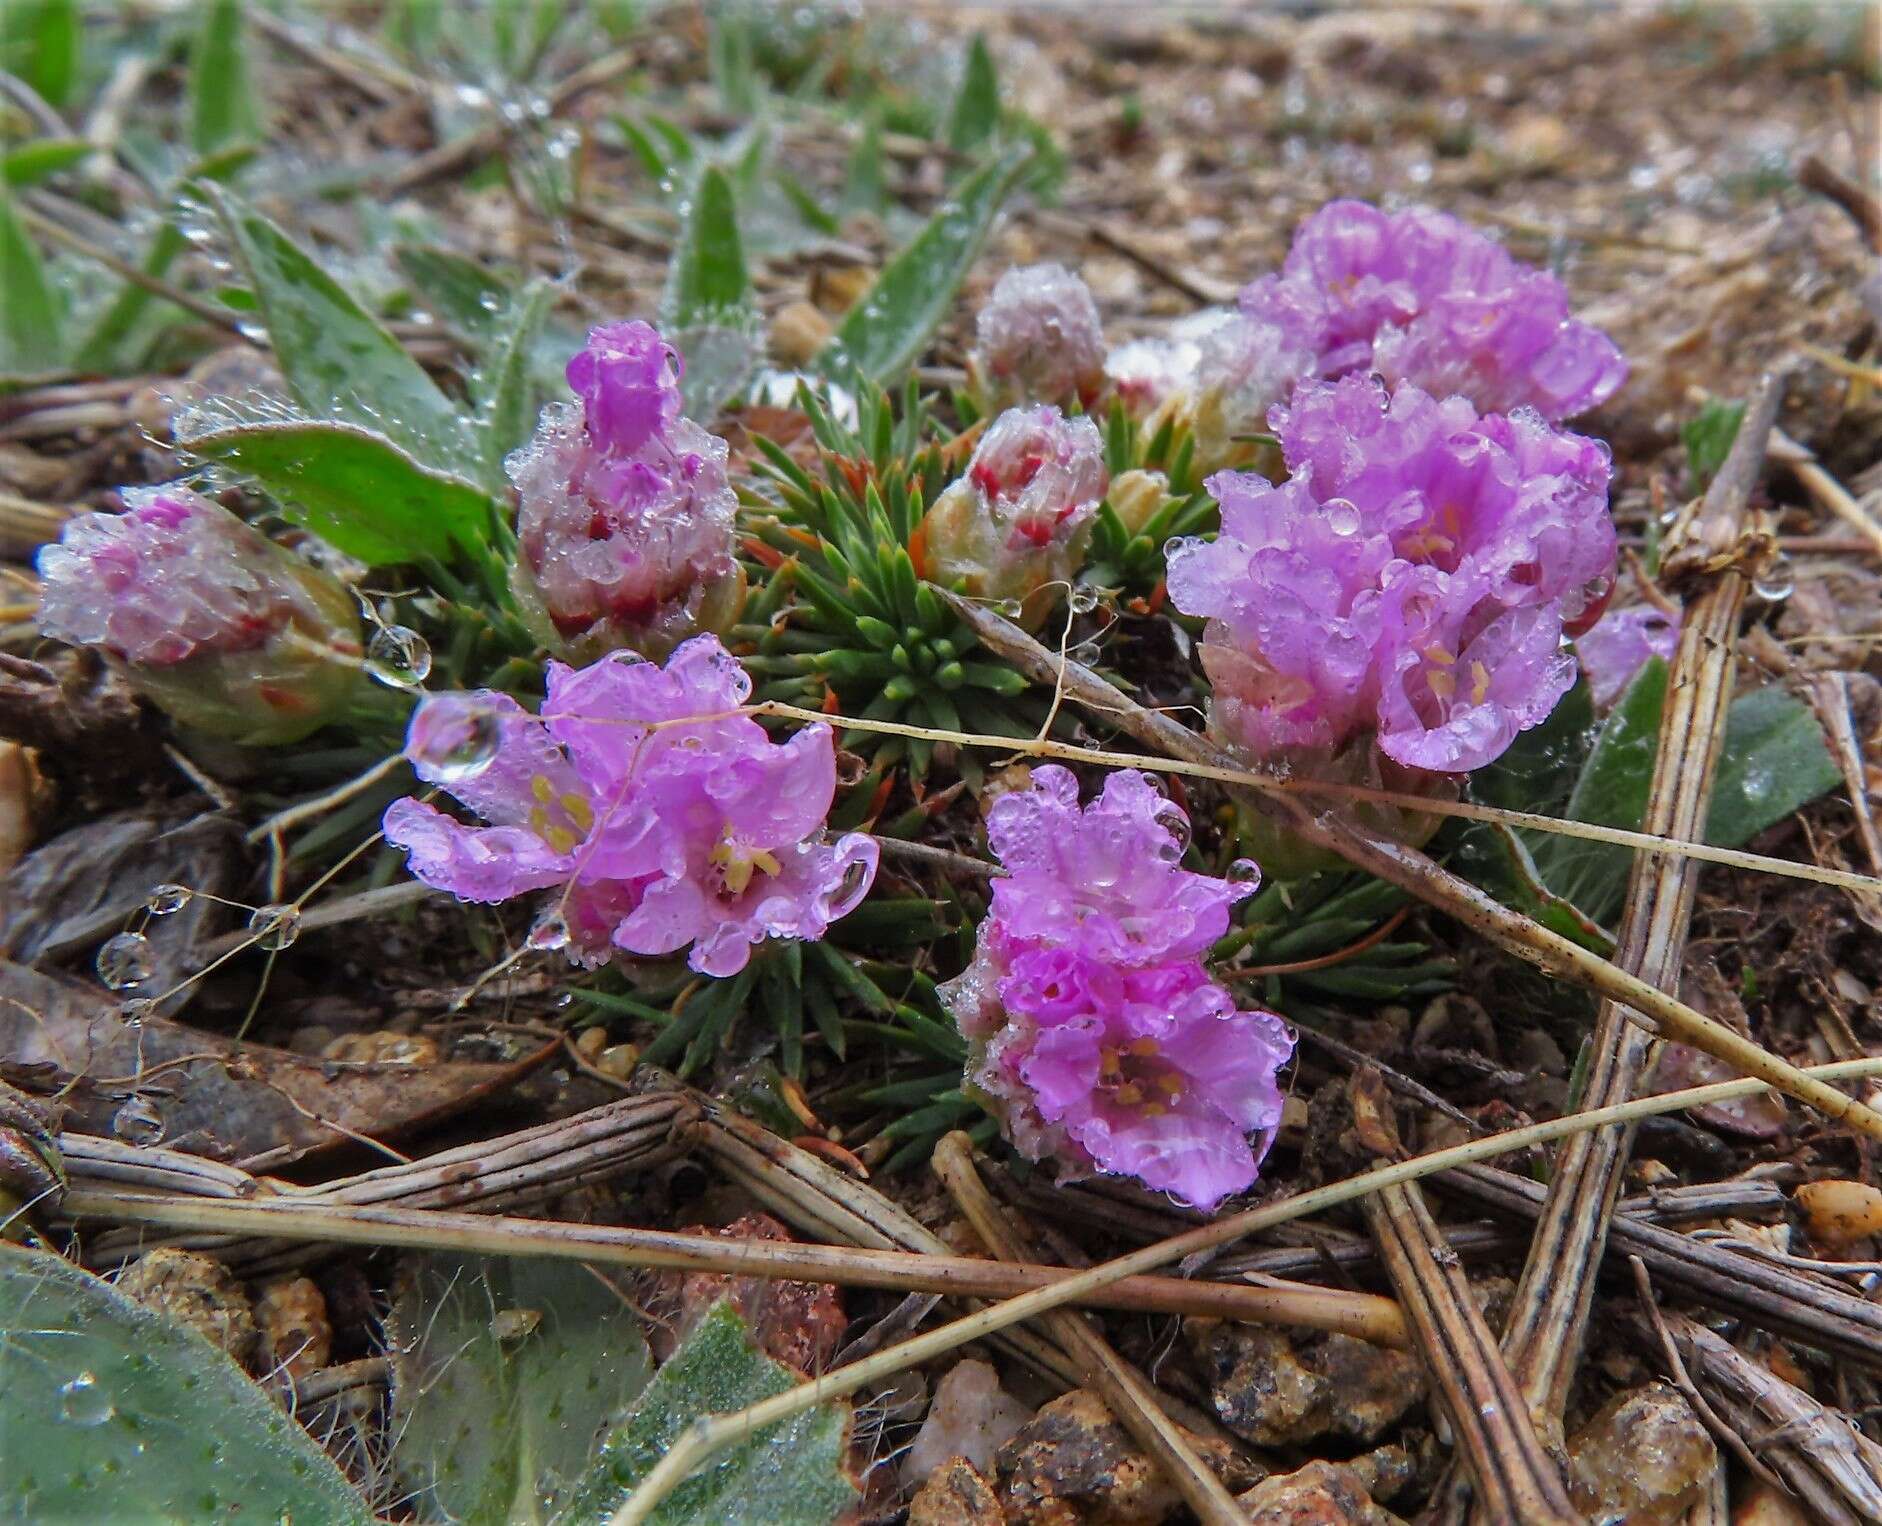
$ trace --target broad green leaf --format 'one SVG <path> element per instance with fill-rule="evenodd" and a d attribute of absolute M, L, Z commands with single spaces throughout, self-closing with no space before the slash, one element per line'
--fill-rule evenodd
<path fill-rule="evenodd" d="M 425 302 L 468 335 L 478 335 L 492 330 L 511 306 L 512 288 L 505 278 L 475 261 L 444 248 L 402 244 L 394 253 L 395 264 Z"/>
<path fill-rule="evenodd" d="M 287 1521 L 367 1526 L 373 1516 L 336 1466 L 296 1422 L 203 1337 L 54 1255 L 8 1247 L 0 1251 L 0 1381 L 7 1410 L 0 1428 L 0 1514 L 8 1520 L 129 1523 L 198 1521 L 276 1523 Z"/>
<path fill-rule="evenodd" d="M 728 1302 L 715 1305 L 654 1377 L 624 1423 L 604 1443 L 600 1459 L 557 1519 L 568 1526 L 607 1522 L 678 1436 L 699 1417 L 736 1411 L 787 1390 L 797 1379 L 790 1369 L 755 1350 L 743 1320 Z M 669 1494 L 649 1519 L 657 1526 L 830 1526 L 855 1499 L 857 1493 L 845 1470 L 850 1415 L 847 1404 L 832 1402 L 768 1427 L 724 1450 Z"/>
<path fill-rule="evenodd" d="M 261 120 L 250 81 L 244 37 L 244 0 L 202 0 L 200 21 L 190 52 L 191 141 L 198 156 L 211 154 L 237 140 L 249 140 L 261 136 Z"/>
<path fill-rule="evenodd" d="M 473 475 L 481 466 L 480 455 L 462 416 L 409 354 L 347 292 L 277 226 L 222 189 L 208 185 L 203 190 L 216 209 L 253 291 L 259 299 L 278 363 L 298 400 L 316 418 L 344 421 L 385 436 L 423 466 Z"/>
<path fill-rule="evenodd" d="M 565 1260 L 431 1256 L 413 1257 L 405 1266 L 388 1323 L 392 1356 L 392 1468 L 426 1518 L 495 1525 L 545 1520 L 560 1494 L 589 1471 L 604 1431 L 620 1420 L 652 1374 L 652 1364 L 637 1317 L 613 1290 L 582 1265 Z"/>
<path fill-rule="evenodd" d="M 0 8 L 0 24 L 4 29 L 6 66 L 25 80 L 48 104 L 60 109 L 70 104 L 82 64 L 82 21 L 78 0 L 11 0 Z"/>
<path fill-rule="evenodd" d="M 487 482 L 500 487 L 504 480 L 503 458 L 527 438 L 536 422 L 535 395 L 531 383 L 530 358 L 555 295 L 552 283 L 538 279 L 518 294 L 480 369 L 478 391 L 481 398 L 479 422 L 483 437 Z"/>
<path fill-rule="evenodd" d="M 1014 145 L 962 181 L 910 243 L 898 252 L 848 313 L 833 340 L 815 360 L 818 371 L 840 378 L 852 370 L 873 381 L 890 377 L 912 365 L 949 309 L 1003 202 L 1031 156 L 1030 147 Z"/>
<path fill-rule="evenodd" d="M 9 192 L 0 189 L 0 376 L 30 376 L 55 371 L 62 363 L 62 309 L 50 285 L 36 248 L 14 212 Z"/>
<path fill-rule="evenodd" d="M 1000 93 L 996 69 L 984 34 L 977 33 L 972 40 L 959 86 L 951 104 L 946 124 L 945 141 L 956 154 L 971 155 L 994 138 L 1000 126 Z"/>
<path fill-rule="evenodd" d="M 663 310 L 665 324 L 686 361 L 681 386 L 687 414 L 710 420 L 751 374 L 761 357 L 758 336 L 760 325 L 745 263 L 731 184 L 721 169 L 709 165 L 700 176 L 670 275 Z"/>
<path fill-rule="evenodd" d="M 1778 688 L 1766 688 L 1735 698 L 1728 712 L 1704 840 L 1716 846 L 1736 847 L 1841 782 L 1841 773 L 1827 749 L 1818 723 L 1810 708 Z M 1667 664 L 1657 656 L 1646 663 L 1606 719 L 1564 812 L 1574 820 L 1638 831 L 1644 819 L 1667 684 Z M 1529 839 L 1544 882 L 1588 915 L 1605 923 L 1620 908 L 1633 855 L 1629 848 L 1560 837 L 1540 841 Z"/>
<path fill-rule="evenodd" d="M 1510 810 L 1545 812 L 1559 809 L 1568 798 L 1585 761 L 1593 737 L 1594 717 L 1590 688 L 1584 678 L 1579 680 L 1542 724 L 1520 733 L 1499 758 L 1468 776 L 1472 800 Z"/>
<path fill-rule="evenodd" d="M 32 140 L 6 151 L 0 158 L 0 180 L 12 187 L 28 186 L 79 163 L 95 151 L 95 146 L 86 139 L 47 137 Z"/>
<path fill-rule="evenodd" d="M 1702 489 L 1710 484 L 1729 452 L 1745 412 L 1745 403 L 1713 400 L 1707 403 L 1682 429 L 1682 438 L 1687 454 L 1689 471 L 1695 483 Z"/>
<path fill-rule="evenodd" d="M 844 213 L 865 212 L 879 215 L 888 204 L 883 157 L 882 129 L 879 120 L 872 117 L 851 154 L 846 167 L 845 184 L 840 206 Z"/>
<path fill-rule="evenodd" d="M 475 547 L 488 541 L 495 506 L 490 496 L 471 481 L 422 465 L 388 437 L 352 424 L 337 421 L 249 422 L 190 434 L 179 432 L 179 444 L 191 452 L 250 474 L 299 521 L 341 551 L 373 566 L 413 561 L 422 557 L 447 558 L 459 547 Z"/>

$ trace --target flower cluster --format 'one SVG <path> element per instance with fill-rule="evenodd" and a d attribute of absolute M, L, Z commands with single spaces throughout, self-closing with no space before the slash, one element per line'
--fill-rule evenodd
<path fill-rule="evenodd" d="M 1255 759 L 1282 763 L 1306 752 L 1325 757 L 1372 732 L 1383 755 L 1406 768 L 1441 774 L 1475 769 L 1497 758 L 1518 732 L 1543 720 L 1574 681 L 1575 667 L 1562 642 L 1597 619 L 1612 585 L 1616 538 L 1606 504 L 1610 459 L 1603 444 L 1553 427 L 1532 411 L 1480 415 L 1461 396 L 1439 401 L 1407 384 L 1390 394 L 1374 377 L 1302 386 L 1270 418 L 1293 476 L 1277 486 L 1254 474 L 1220 473 L 1209 484 L 1222 505 L 1223 531 L 1214 541 L 1192 539 L 1170 549 L 1167 585 L 1177 608 L 1208 619 L 1202 656 L 1213 685 L 1212 724 L 1229 743 Z"/>
<path fill-rule="evenodd" d="M 619 652 L 578 670 L 551 662 L 540 718 L 498 693 L 444 695 L 427 700 L 413 717 L 406 750 L 421 780 L 442 786 L 488 825 L 468 827 L 416 798 L 396 801 L 383 819 L 387 840 L 407 850 L 413 875 L 466 901 L 492 902 L 562 886 L 531 939 L 538 948 L 566 948 L 572 961 L 593 967 L 619 949 L 642 955 L 665 955 L 691 945 L 690 964 L 703 974 L 726 977 L 745 967 L 753 946 L 769 938 L 815 939 L 860 902 L 875 877 L 878 849 L 866 835 L 820 840 L 836 787 L 832 733 L 818 724 L 775 744 L 755 719 L 737 712 L 750 696 L 750 678 L 713 635 L 681 644 L 663 666 Z"/>
<path fill-rule="evenodd" d="M 1089 418 L 1065 418 L 1056 407 L 1042 405 L 1008 410 L 990 424 L 976 446 L 965 475 L 939 494 L 917 532 L 924 574 L 943 584 L 961 583 L 972 596 L 1021 602 L 1021 623 L 1035 628 L 1053 602 L 1045 585 L 1069 580 L 1082 564 L 1093 521 L 1109 484 L 1101 438 Z"/>
<path fill-rule="evenodd" d="M 1111 773 L 1100 796 L 1080 810 L 1076 778 L 1051 764 L 1033 770 L 1031 788 L 1001 796 L 989 813 L 987 835 L 1003 866 L 971 965 L 941 992 L 972 1048 L 970 1079 L 1001 1117 L 1009 1137 L 1029 1159 L 1053 1159 L 1071 1173 L 1102 1171 L 1127 1175 L 1205 1209 L 1250 1185 L 1280 1120 L 1282 1100 L 1274 1077 L 1293 1049 L 1291 1034 L 1268 1012 L 1239 1010 L 1232 995 L 1206 976 L 1202 957 L 1227 928 L 1229 907 L 1255 887 L 1185 871 L 1179 866 L 1188 818 L 1140 772 Z"/>
<path fill-rule="evenodd" d="M 1305 352 L 1312 360 L 1305 374 L 1328 378 L 1373 371 L 1392 383 L 1406 380 L 1438 397 L 1458 393 L 1489 412 L 1531 407 L 1552 421 L 1576 415 L 1605 401 L 1625 381 L 1627 366 L 1611 340 L 1597 328 L 1569 317 L 1566 289 L 1555 276 L 1513 259 L 1500 245 L 1447 214 L 1423 207 L 1389 214 L 1361 201 L 1331 201 L 1302 223 L 1280 273 L 1252 282 L 1240 295 L 1240 308 L 1252 324 L 1242 335 L 1251 346 Z M 1251 369 L 1274 372 L 1272 361 Z"/>
<path fill-rule="evenodd" d="M 979 392 L 995 406 L 1028 402 L 1093 402 L 1104 381 L 1105 353 L 1100 317 L 1085 281 L 1055 263 L 1011 268 L 1000 277 L 976 320 L 977 346 L 970 356 L 971 375 Z"/>
<path fill-rule="evenodd" d="M 101 649 L 118 664 L 141 692 L 180 722 L 244 744 L 259 745 L 295 742 L 344 714 L 360 679 L 362 647 L 358 603 L 339 581 L 271 541 L 222 506 L 180 486 L 126 492 L 126 513 L 87 513 L 67 522 L 59 542 L 42 548 L 36 561 L 43 585 L 38 618 L 40 631 L 57 640 Z"/>
<path fill-rule="evenodd" d="M 1656 656 L 1671 662 L 1679 641 L 1682 623 L 1679 611 L 1665 612 L 1649 603 L 1609 612 L 1576 639 L 1576 654 L 1589 683 L 1592 701 L 1598 709 L 1606 709 L 1618 700 L 1647 661 Z"/>
<path fill-rule="evenodd" d="M 743 604 L 746 580 L 733 554 L 736 499 L 726 476 L 726 443 L 680 415 L 682 358 L 650 325 L 637 321 L 598 326 L 566 369 L 579 400 L 545 408 L 536 436 L 510 456 L 505 466 L 520 496 L 519 553 L 511 579 L 520 604 L 542 641 L 571 660 L 591 660 L 608 651 L 626 647 L 659 658 L 688 636 L 728 629 Z"/>

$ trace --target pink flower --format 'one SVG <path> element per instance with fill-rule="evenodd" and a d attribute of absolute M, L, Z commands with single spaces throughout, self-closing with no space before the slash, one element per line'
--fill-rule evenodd
<path fill-rule="evenodd" d="M 1291 1052 L 1293 1041 L 1278 1017 L 1242 1009 L 1203 971 L 1202 956 L 1228 928 L 1228 907 L 1253 889 L 1180 868 L 1188 818 L 1140 773 L 1110 774 L 1099 797 L 1080 810 L 1076 780 L 1067 770 L 1048 764 L 1034 769 L 1031 788 L 1001 797 L 989 815 L 989 840 L 1004 867 L 970 967 L 941 991 L 971 1047 L 970 1080 L 1001 1118 L 1008 1135 L 1029 1159 L 1054 1159 L 1070 1173 L 1102 1171 L 1128 1175 L 1206 1209 L 1251 1184 L 1281 1116 L 1276 1074 Z"/>
<path fill-rule="evenodd" d="M 919 529 L 924 571 L 940 583 L 960 583 L 975 597 L 1025 600 L 1021 622 L 1034 627 L 1054 602 L 1045 585 L 1070 581 L 1082 565 L 1096 513 L 1108 485 L 1102 442 L 1094 424 L 1085 417 L 1066 419 L 1055 406 L 1008 409 L 988 426 L 975 448 L 965 475 L 938 496 Z"/>
<path fill-rule="evenodd" d="M 1010 269 L 1000 277 L 976 319 L 977 346 L 971 357 L 973 377 L 993 402 L 998 403 L 1093 401 L 1103 383 L 1106 358 L 1100 316 L 1085 281 L 1059 265 L 1048 263 Z"/>
<path fill-rule="evenodd" d="M 338 580 L 276 544 L 220 505 L 183 487 L 125 491 L 125 514 L 87 513 L 67 522 L 59 542 L 42 548 L 36 559 L 42 582 L 38 627 L 50 638 L 104 650 L 142 693 L 180 722 L 251 745 L 293 742 L 345 714 L 361 672 L 360 620 L 356 600 Z"/>
<path fill-rule="evenodd" d="M 727 629 L 742 606 L 746 582 L 732 552 L 736 498 L 726 476 L 726 443 L 679 415 L 681 358 L 648 324 L 634 322 L 597 327 L 566 372 L 581 401 L 547 407 L 534 439 L 509 457 L 506 468 L 520 495 L 519 553 L 511 581 L 524 613 L 541 639 L 565 656 L 584 661 L 624 646 L 658 658 L 690 635 Z"/>
<path fill-rule="evenodd" d="M 416 798 L 397 801 L 384 817 L 387 840 L 408 850 L 413 875 L 464 900 L 492 902 L 562 885 L 534 938 L 541 947 L 567 947 L 572 960 L 592 967 L 617 948 L 648 956 L 691 947 L 689 963 L 702 973 L 723 977 L 742 970 L 754 945 L 769 938 L 815 939 L 858 904 L 874 879 L 878 848 L 863 834 L 821 841 L 835 786 L 833 736 L 818 724 L 779 744 L 739 708 L 750 696 L 750 679 L 713 636 L 682 644 L 663 667 L 620 653 L 578 670 L 551 662 L 540 719 L 503 694 L 447 695 L 428 700 L 413 719 L 407 750 L 421 779 L 441 785 L 488 825 L 466 826 Z M 495 746 L 467 756 L 463 739 L 483 727 L 495 727 Z"/>
<path fill-rule="evenodd" d="M 1462 397 L 1438 401 L 1406 384 L 1391 395 L 1371 377 L 1297 388 L 1290 405 L 1270 414 L 1292 477 L 1277 486 L 1253 474 L 1220 473 L 1209 483 L 1222 505 L 1223 529 L 1214 542 L 1192 539 L 1170 550 L 1168 588 L 1179 610 L 1208 618 L 1202 656 L 1214 688 L 1211 722 L 1226 739 L 1256 760 L 1279 761 L 1334 753 L 1369 733 L 1394 763 L 1433 773 L 1479 768 L 1548 714 L 1575 677 L 1561 641 L 1597 617 L 1612 586 L 1616 536 L 1607 509 L 1608 454 L 1602 444 L 1552 427 L 1532 412 L 1479 416 Z"/>
<path fill-rule="evenodd" d="M 1597 708 L 1607 709 L 1620 698 L 1644 664 L 1656 655 L 1670 662 L 1678 645 L 1682 623 L 1679 613 L 1668 614 L 1649 604 L 1607 612 L 1600 620 L 1576 639 L 1576 654 L 1589 681 L 1592 699 Z"/>
<path fill-rule="evenodd" d="M 1361 201 L 1330 202 L 1301 223 L 1281 273 L 1255 281 L 1240 293 L 1242 312 L 1313 356 L 1308 374 L 1327 378 L 1374 370 L 1391 383 L 1407 381 L 1437 396 L 1463 394 L 1480 408 L 1504 412 L 1527 406 L 1556 421 L 1604 403 L 1626 379 L 1627 365 L 1610 339 L 1598 329 L 1569 317 L 1566 288 L 1552 275 L 1514 260 L 1501 246 L 1451 216 L 1423 207 L 1389 214 Z"/>

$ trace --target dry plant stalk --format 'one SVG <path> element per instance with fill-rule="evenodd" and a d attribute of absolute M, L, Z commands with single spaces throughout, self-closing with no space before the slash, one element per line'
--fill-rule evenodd
<path fill-rule="evenodd" d="M 1882 1520 L 1882 1448 L 1858 1431 L 1843 1415 L 1823 1405 L 1698 1323 L 1674 1312 L 1660 1316 L 1686 1370 L 1710 1407 L 1810 1510 L 1813 1518 L 1832 1526 L 1857 1526 Z M 1638 1326 L 1648 1349 L 1659 1352 L 1659 1342 L 1644 1318 Z"/>
<path fill-rule="evenodd" d="M 1627 1008 L 1658 1025 L 1659 1035 L 1690 1044 L 1871 1138 L 1882 1142 L 1882 1113 L 1824 1083 L 1631 973 L 1509 908 L 1417 850 L 1377 836 L 1361 824 L 1332 813 L 1317 813 L 1286 792 L 1264 793 L 1259 803 L 1302 838 L 1437 907 L 1511 954 Z M 1060 684 L 1065 696 L 1099 717 L 1115 722 L 1147 745 L 1171 757 L 1238 775 L 1233 759 L 1214 744 L 1163 715 L 1136 704 L 1086 668 L 1051 652 L 997 614 L 951 593 L 947 602 L 986 645 L 1037 681 Z M 1037 750 L 1038 744 L 1002 742 L 1006 752 Z M 1157 759 L 1140 758 L 1136 765 L 1156 769 Z M 1251 786 L 1236 786 L 1245 797 Z"/>
<path fill-rule="evenodd" d="M 1066 1309 L 1046 1315 L 1043 1323 L 1056 1342 L 1074 1358 L 1086 1383 L 1096 1390 L 1113 1416 L 1164 1469 L 1199 1519 L 1209 1526 L 1241 1526 L 1244 1518 L 1232 1495 L 1197 1454 L 1178 1426 L 1160 1408 L 1155 1388 L 1115 1351 L 1093 1324 Z M 981 1181 L 974 1164 L 972 1140 L 957 1130 L 938 1142 L 932 1158 L 933 1169 L 982 1242 L 1003 1262 L 1020 1262 L 1029 1259 L 1029 1250 Z"/>
<path fill-rule="evenodd" d="M 1767 1083 L 1743 1079 L 1636 1100 L 1620 1106 L 1576 1114 L 1438 1150 L 1211 1222 L 918 1336 L 736 1412 L 703 1417 L 681 1433 L 612 1518 L 612 1526 L 640 1526 L 680 1482 L 730 1442 L 833 1399 L 845 1397 L 878 1380 L 1081 1299 L 1116 1282 L 1294 1220 L 1342 1206 L 1376 1192 L 1448 1169 L 1557 1140 L 1591 1128 L 1759 1093 Z M 1825 1082 L 1882 1073 L 1882 1056 L 1812 1067 L 1808 1076 Z"/>
<path fill-rule="evenodd" d="M 1736 634 L 1749 586 L 1745 560 L 1758 549 L 1744 528 L 1746 511 L 1784 391 L 1782 376 L 1767 376 L 1745 414 L 1731 448 L 1692 522 L 1677 526 L 1664 563 L 1669 575 L 1686 566 L 1707 586 L 1691 601 L 1671 668 L 1644 826 L 1656 834 L 1689 840 L 1703 833 L 1733 687 Z M 1549 1434 L 1558 1434 L 1567 1393 L 1577 1366 L 1599 1265 L 1633 1141 L 1631 1128 L 1585 1133 L 1566 1142 L 1558 1154 L 1543 1214 L 1518 1284 L 1503 1342 L 1529 1404 Z M 1617 939 L 1615 963 L 1653 986 L 1671 992 L 1678 986 L 1697 880 L 1696 866 L 1679 856 L 1640 855 L 1633 864 Z M 1651 1074 L 1659 1047 L 1624 1005 L 1609 998 L 1599 1007 L 1590 1054 L 1585 1100 L 1594 1107 L 1628 1099 Z"/>
<path fill-rule="evenodd" d="M 1389 1276 L 1408 1315 L 1417 1347 L 1472 1477 L 1480 1506 L 1491 1519 L 1547 1526 L 1572 1526 L 1581 1519 L 1571 1504 L 1559 1472 L 1535 1433 L 1518 1385 L 1474 1299 L 1459 1257 L 1445 1240 L 1418 1186 L 1404 1183 L 1369 1195 L 1362 1204 Z M 1360 1134 L 1399 1154 L 1396 1125 L 1381 1076 L 1367 1068 L 1354 1074 L 1349 1091 Z"/>

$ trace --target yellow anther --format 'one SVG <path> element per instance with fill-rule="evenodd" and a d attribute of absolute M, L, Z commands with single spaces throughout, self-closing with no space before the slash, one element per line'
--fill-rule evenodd
<path fill-rule="evenodd" d="M 1482 705 L 1490 684 L 1490 673 L 1482 661 L 1473 660 L 1471 665 L 1472 679 L 1472 703 Z"/>
<path fill-rule="evenodd" d="M 577 834 L 563 826 L 550 826 L 542 835 L 557 854 L 569 854 L 578 842 Z"/>
<path fill-rule="evenodd" d="M 1432 661 L 1448 666 L 1453 665 L 1457 659 L 1456 655 L 1441 643 L 1433 642 L 1423 648 L 1423 655 Z"/>
<path fill-rule="evenodd" d="M 1440 668 L 1433 668 L 1426 671 L 1426 680 L 1432 692 L 1442 701 L 1449 702 L 1454 695 L 1456 687 L 1456 680 L 1453 674 Z"/>
<path fill-rule="evenodd" d="M 593 811 L 587 799 L 573 792 L 569 792 L 559 796 L 559 804 L 570 820 L 584 833 L 592 828 L 594 821 Z"/>
<path fill-rule="evenodd" d="M 1148 1057 L 1156 1055 L 1159 1051 L 1159 1045 L 1154 1038 L 1146 1036 L 1133 1040 L 1129 1047 L 1129 1053 L 1141 1057 Z"/>
<path fill-rule="evenodd" d="M 1172 1098 L 1180 1096 L 1184 1089 L 1182 1081 L 1173 1073 L 1166 1072 L 1157 1082 L 1158 1087 Z"/>
<path fill-rule="evenodd" d="M 552 782 L 546 775 L 538 774 L 532 777 L 531 790 L 534 798 L 544 806 L 555 803 L 556 793 Z"/>
<path fill-rule="evenodd" d="M 1126 1105 L 1134 1105 L 1141 1104 L 1145 1099 L 1144 1089 L 1134 1081 L 1118 1087 L 1115 1094 L 1117 1100 Z"/>
<path fill-rule="evenodd" d="M 1143 1112 L 1146 1117 L 1155 1118 L 1166 1116 L 1170 1109 L 1164 1104 L 1152 1102 L 1147 1104 L 1143 1107 Z"/>

